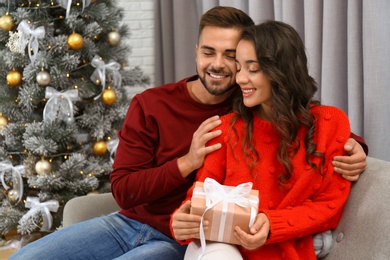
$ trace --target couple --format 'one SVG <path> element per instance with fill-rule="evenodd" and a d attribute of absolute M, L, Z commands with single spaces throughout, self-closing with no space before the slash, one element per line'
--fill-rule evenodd
<path fill-rule="evenodd" d="M 251 18 L 241 11 L 234 8 L 218 6 L 210 10 L 202 16 L 199 29 L 199 36 L 196 48 L 197 75 L 173 83 L 147 90 L 133 98 L 124 123 L 119 135 L 120 140 L 111 176 L 112 192 L 117 202 L 122 209 L 120 212 L 86 221 L 57 231 L 30 244 L 15 253 L 10 259 L 112 259 L 116 258 L 129 259 L 183 259 L 186 247 L 173 239 L 169 224 L 170 216 L 181 204 L 195 179 L 195 172 L 203 163 L 205 156 L 218 158 L 227 145 L 220 141 L 230 122 L 219 118 L 231 111 L 233 102 L 237 96 L 246 98 L 237 101 L 249 106 L 259 107 L 257 98 L 267 98 L 266 92 L 258 95 L 260 91 L 269 91 L 267 100 L 261 100 L 261 107 L 268 107 L 263 112 L 252 109 L 244 117 L 253 120 L 253 126 L 264 125 L 266 129 L 259 129 L 255 134 L 275 134 L 270 120 L 274 120 L 272 110 L 269 106 L 271 100 L 277 98 L 272 95 L 275 86 L 282 95 L 277 103 L 285 106 L 289 104 L 283 102 L 289 95 L 284 88 L 292 80 L 291 86 L 298 86 L 305 75 L 291 74 L 299 78 L 284 78 L 283 71 L 274 70 L 271 63 L 262 64 L 256 55 L 247 60 L 242 54 L 236 58 L 236 47 L 239 42 L 245 45 L 238 50 L 253 50 L 255 45 L 249 40 L 239 41 L 244 28 L 253 25 Z M 334 168 L 328 163 L 333 159 L 335 170 L 347 179 L 356 180 L 366 166 L 365 155 L 361 145 L 353 139 L 348 139 L 343 135 L 340 143 L 331 149 L 334 155 L 322 150 L 325 140 L 308 139 L 299 143 L 291 139 L 289 131 L 294 128 L 294 137 L 304 138 L 300 123 L 304 122 L 315 138 L 322 133 L 321 127 L 311 130 L 313 116 L 322 122 L 323 116 L 317 112 L 323 108 L 327 112 L 336 111 L 336 118 L 346 119 L 336 109 L 319 107 L 309 104 L 314 85 L 307 85 L 308 91 L 303 93 L 296 89 L 296 98 L 306 97 L 307 107 L 294 107 L 288 117 L 280 119 L 283 135 L 283 145 L 279 151 L 282 164 L 274 160 L 275 168 L 269 167 L 268 178 L 274 173 L 275 179 L 272 185 L 285 189 L 298 178 L 294 175 L 296 167 L 300 168 L 307 163 L 303 149 L 307 143 L 308 161 L 313 163 L 314 169 L 322 165 L 319 159 L 325 158 L 325 164 L 320 169 L 325 180 L 332 181 L 337 178 L 329 173 Z M 261 150 L 257 150 L 248 139 L 244 148 L 250 150 L 250 163 L 269 163 Z M 270 241 L 279 242 L 280 236 L 272 233 L 272 220 L 264 210 L 261 219 L 265 221 L 260 235 L 266 234 L 267 222 L 263 216 L 270 219 L 271 227 Z M 249 77 L 264 77 L 264 82 L 268 81 L 273 88 L 253 85 L 247 89 Z M 278 206 L 277 202 L 283 198 L 279 190 L 274 205 L 268 205 L 270 211 Z M 292 161 L 283 153 L 283 149 L 296 153 Z M 243 119 L 237 118 L 236 132 L 244 131 L 237 126 L 244 123 Z M 349 156 L 334 156 L 342 154 L 344 142 Z M 244 95 L 236 84 L 236 73 L 238 68 L 237 81 L 244 89 Z M 260 70 L 255 72 L 247 68 L 257 65 Z M 302 114 L 297 122 L 293 120 L 298 112 Z M 241 149 L 236 149 L 235 156 L 241 156 Z M 318 182 L 320 173 L 315 173 L 314 180 Z M 304 82 L 313 83 L 311 78 L 304 78 Z M 302 159 L 299 165 L 295 166 L 295 159 Z M 265 56 L 272 62 L 271 52 Z M 176 239 L 187 239 L 191 236 L 180 238 L 175 233 Z M 320 185 L 318 191 L 324 189 L 326 185 Z M 265 75 L 265 71 L 278 74 Z M 354 137 L 364 145 L 364 140 Z M 306 229 L 302 234 L 306 235 L 310 231 Z M 262 83 L 256 79 L 253 84 Z M 219 126 L 220 130 L 210 131 Z M 325 127 L 325 137 L 329 133 Z M 277 177 L 282 171 L 281 180 Z M 301 64 L 303 70 L 307 64 Z M 276 145 L 271 139 L 270 145 Z M 324 154 L 317 155 L 316 150 Z M 241 141 L 236 146 L 242 147 Z M 246 108 L 241 104 L 244 113 Z M 318 186 L 309 184 L 313 188 Z"/>

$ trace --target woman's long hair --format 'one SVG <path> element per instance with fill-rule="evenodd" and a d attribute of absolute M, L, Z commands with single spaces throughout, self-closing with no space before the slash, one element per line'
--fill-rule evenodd
<path fill-rule="evenodd" d="M 280 141 L 277 151 L 277 159 L 281 162 L 284 167 L 284 173 L 279 176 L 279 183 L 283 184 L 291 178 L 292 170 L 291 160 L 299 148 L 300 144 L 297 137 L 300 126 L 304 126 L 307 130 L 304 142 L 306 150 L 306 160 L 312 168 L 322 167 L 324 155 L 316 151 L 316 145 L 313 141 L 313 136 L 315 128 L 314 116 L 310 113 L 310 105 L 319 105 L 319 102 L 313 100 L 313 96 L 317 89 L 316 81 L 308 74 L 307 59 L 303 42 L 294 28 L 282 22 L 276 21 L 267 21 L 263 23 L 246 28 L 242 34 L 241 39 L 250 41 L 254 44 L 258 61 L 263 72 L 269 78 L 271 83 L 272 103 L 271 121 L 279 133 Z M 243 98 L 241 94 L 236 99 L 233 106 L 233 110 L 238 114 L 233 119 L 232 124 L 234 132 L 237 133 L 233 125 L 239 118 L 243 118 L 245 124 L 244 128 L 243 145 L 244 155 L 250 157 L 251 162 L 250 166 L 253 167 L 260 158 L 253 145 L 252 139 L 253 123 L 253 114 L 252 109 L 245 106 L 243 102 Z M 322 156 L 321 165 L 315 165 L 312 161 L 312 156 Z"/>

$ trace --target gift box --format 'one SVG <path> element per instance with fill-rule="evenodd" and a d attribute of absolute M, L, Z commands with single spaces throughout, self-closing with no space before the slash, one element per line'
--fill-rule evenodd
<path fill-rule="evenodd" d="M 237 186 L 230 186 L 222 185 L 210 178 L 206 178 L 204 182 L 196 182 L 193 192 L 191 203 L 191 213 L 204 217 L 201 219 L 210 221 L 210 228 L 203 230 L 202 225 L 200 234 L 197 238 L 204 240 L 216 241 L 234 244 L 240 244 L 234 235 L 234 228 L 237 226 L 249 234 L 249 229 L 253 224 L 258 212 L 259 198 L 259 194 L 258 190 L 252 190 L 252 182 L 244 183 Z"/>

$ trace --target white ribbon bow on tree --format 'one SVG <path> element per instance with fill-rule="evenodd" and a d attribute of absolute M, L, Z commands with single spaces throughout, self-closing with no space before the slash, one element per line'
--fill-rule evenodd
<path fill-rule="evenodd" d="M 74 120 L 74 116 L 73 105 L 72 101 L 76 101 L 78 98 L 78 90 L 76 89 L 69 90 L 62 92 L 60 92 L 51 87 L 46 87 L 45 98 L 48 99 L 43 111 L 43 121 L 48 122 L 52 122 L 56 118 L 59 113 L 63 114 L 65 118 L 62 118 L 62 120 L 73 122 Z M 66 103 L 63 103 L 63 100 L 66 100 Z M 66 109 L 65 104 L 68 104 Z M 59 107 L 61 109 L 56 109 Z"/>
<path fill-rule="evenodd" d="M 204 181 L 203 188 L 205 193 L 206 199 L 206 208 L 202 216 L 200 227 L 200 237 L 202 253 L 199 257 L 200 259 L 204 252 L 206 248 L 206 244 L 203 226 L 203 219 L 206 212 L 214 207 L 219 203 L 223 203 L 222 212 L 226 212 L 228 208 L 228 203 L 233 203 L 241 207 L 250 207 L 251 211 L 250 220 L 248 226 L 251 227 L 254 223 L 257 213 L 256 211 L 257 205 L 253 205 L 250 200 L 246 197 L 250 194 L 253 185 L 251 182 L 243 183 L 235 187 L 228 191 L 220 184 L 212 178 L 206 178 Z M 223 236 L 223 232 L 225 225 L 226 218 L 222 218 L 220 223 L 218 239 L 221 241 Z"/>
<path fill-rule="evenodd" d="M 93 59 L 91 63 L 92 66 L 96 68 L 90 78 L 93 82 L 100 81 L 102 85 L 102 93 L 105 88 L 106 74 L 106 70 L 110 70 L 112 73 L 113 79 L 113 85 L 117 87 L 121 85 L 121 79 L 122 81 L 121 75 L 119 72 L 120 68 L 121 68 L 120 64 L 112 60 L 110 60 L 108 64 L 105 64 L 102 60 L 97 54 Z M 93 99 L 97 100 L 100 96 L 101 94 L 100 93 L 98 96 Z"/>
<path fill-rule="evenodd" d="M 119 139 L 113 139 L 115 140 L 110 140 L 107 144 L 107 148 L 110 153 L 110 162 L 113 163 L 114 161 L 115 154 L 119 143 Z"/>
<path fill-rule="evenodd" d="M 8 190 L 10 187 L 5 183 L 4 176 L 7 171 L 11 170 L 12 177 L 13 189 L 18 195 L 18 201 L 16 202 L 20 202 L 23 195 L 23 182 L 22 175 L 24 172 L 24 165 L 13 166 L 11 162 L 9 161 L 2 161 L 4 162 L 0 162 L 0 176 L 1 182 L 5 190 Z"/>
<path fill-rule="evenodd" d="M 35 61 L 36 57 L 38 53 L 39 45 L 38 39 L 41 39 L 45 37 L 45 30 L 43 26 L 41 26 L 33 30 L 30 27 L 26 20 L 23 20 L 19 25 L 17 29 L 18 29 L 18 31 L 22 33 L 20 40 L 21 40 L 25 37 L 28 37 L 29 39 L 28 47 L 28 51 L 31 63 L 33 64 Z M 33 54 L 30 53 L 33 52 Z"/>
<path fill-rule="evenodd" d="M 30 210 L 22 217 L 20 221 L 24 221 L 35 214 L 40 210 L 43 214 L 43 224 L 41 228 L 40 227 L 40 231 L 50 231 L 52 224 L 53 220 L 52 216 L 50 212 L 57 212 L 57 211 L 59 207 L 59 202 L 55 200 L 52 200 L 44 202 L 40 202 L 38 197 L 27 197 L 25 205 L 26 208 L 30 208 Z"/>
<path fill-rule="evenodd" d="M 70 13 L 71 8 L 72 0 L 59 0 L 59 4 L 61 7 L 66 8 L 66 18 L 68 18 Z M 90 1 L 92 0 L 82 0 L 82 13 L 84 10 L 84 8 L 90 5 Z"/>

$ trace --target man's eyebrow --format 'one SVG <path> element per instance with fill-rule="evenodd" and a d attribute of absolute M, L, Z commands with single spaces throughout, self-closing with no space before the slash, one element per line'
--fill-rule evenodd
<path fill-rule="evenodd" d="M 215 48 L 205 45 L 203 45 L 199 48 L 203 49 L 215 51 Z M 232 52 L 236 53 L 236 49 L 227 49 L 223 52 Z"/>

